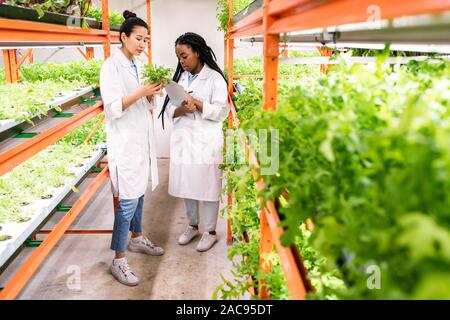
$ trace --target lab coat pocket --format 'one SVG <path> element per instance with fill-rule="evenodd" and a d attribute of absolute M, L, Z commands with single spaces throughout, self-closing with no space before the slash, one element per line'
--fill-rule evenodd
<path fill-rule="evenodd" d="M 122 144 L 119 153 L 119 160 L 118 162 L 121 170 L 123 170 L 126 172 L 134 172 L 140 168 L 144 162 L 144 152 L 143 145 L 138 141 L 131 139 Z"/>

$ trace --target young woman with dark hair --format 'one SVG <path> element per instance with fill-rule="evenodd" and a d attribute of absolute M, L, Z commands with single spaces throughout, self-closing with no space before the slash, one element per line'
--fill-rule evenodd
<path fill-rule="evenodd" d="M 129 267 L 125 254 L 129 230 L 133 233 L 127 247 L 130 251 L 143 253 L 151 255 L 162 255 L 165 251 L 153 243 L 142 234 L 142 213 L 144 202 L 144 195 L 151 175 L 152 181 L 152 191 L 156 188 L 158 181 L 155 140 L 152 115 L 149 111 L 154 108 L 152 101 L 153 95 L 161 90 L 162 84 L 141 84 L 141 66 L 135 57 L 141 54 L 147 45 L 148 37 L 148 25 L 133 13 L 125 10 L 124 14 L 125 20 L 120 29 L 120 39 L 122 46 L 109 58 L 105 62 L 101 71 L 100 86 L 106 118 L 107 145 L 109 169 L 113 194 L 119 198 L 119 203 L 115 215 L 111 246 L 115 253 L 115 258 L 112 262 L 111 271 L 114 277 L 123 284 L 133 286 L 138 284 L 139 280 Z"/>
<path fill-rule="evenodd" d="M 179 245 L 186 245 L 199 234 L 199 201 L 203 202 L 205 225 L 203 235 L 197 246 L 197 251 L 208 251 L 217 240 L 216 227 L 219 211 L 220 197 L 222 185 L 222 173 L 218 166 L 222 163 L 223 135 L 222 123 L 227 117 L 229 110 L 227 103 L 227 84 L 224 74 L 217 64 L 215 54 L 200 35 L 193 33 L 185 33 L 175 41 L 175 51 L 179 61 L 173 79 L 185 88 L 187 97 L 185 102 L 178 106 L 171 104 L 169 98 L 166 97 L 161 114 L 164 126 L 164 111 L 173 122 L 170 147 L 169 195 L 184 198 L 189 225 L 186 230 L 178 239 Z"/>

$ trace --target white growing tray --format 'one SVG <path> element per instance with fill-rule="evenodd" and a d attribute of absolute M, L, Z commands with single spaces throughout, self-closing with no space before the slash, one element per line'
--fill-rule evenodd
<path fill-rule="evenodd" d="M 82 96 L 94 90 L 90 85 L 89 87 L 83 87 L 85 88 L 78 89 L 65 93 L 61 96 L 54 99 L 49 103 L 49 107 L 48 111 L 52 109 L 57 106 L 59 106 L 65 103 Z M 0 133 L 5 131 L 20 124 L 25 122 L 24 120 L 20 121 L 21 120 L 17 121 L 13 119 L 5 119 L 0 121 Z M 38 116 L 38 114 L 34 116 Z"/>
<path fill-rule="evenodd" d="M 10 222 L 3 224 L 0 234 L 4 235 L 8 235 L 12 237 L 11 239 L 4 241 L 0 241 L 0 267 L 4 265 L 13 254 L 20 248 L 27 238 L 29 238 L 39 226 L 67 195 L 71 192 L 71 188 L 77 184 L 85 175 L 105 154 L 104 145 L 97 145 L 97 151 L 88 161 L 83 167 L 76 168 L 75 173 L 77 178 L 75 178 L 64 186 L 60 187 L 53 197 L 50 199 L 44 200 L 40 200 L 29 206 L 30 209 L 36 209 L 36 214 L 29 221 L 20 223 Z"/>

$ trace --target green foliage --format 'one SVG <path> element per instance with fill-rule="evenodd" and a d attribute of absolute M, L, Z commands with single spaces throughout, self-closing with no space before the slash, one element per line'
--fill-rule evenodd
<path fill-rule="evenodd" d="M 227 188 L 223 190 L 225 194 L 232 194 L 234 201 L 231 208 L 223 208 L 231 225 L 233 234 L 238 235 L 229 251 L 229 258 L 233 261 L 232 280 L 228 280 L 222 277 L 223 283 L 216 288 L 213 298 L 232 299 L 244 296 L 251 287 L 260 290 L 258 281 L 265 278 L 266 289 L 273 299 L 290 299 L 289 293 L 278 255 L 275 250 L 263 257 L 272 266 L 268 274 L 263 273 L 259 268 L 259 238 L 260 234 L 258 212 L 259 203 L 258 194 L 251 172 L 252 167 L 237 160 L 246 158 L 241 142 L 234 139 L 235 158 L 230 162 L 225 151 L 224 158 L 228 160 L 221 168 L 227 178 Z M 344 285 L 337 272 L 329 272 L 325 269 L 326 259 L 309 245 L 310 232 L 306 230 L 302 220 L 298 220 L 296 224 L 299 228 L 300 235 L 296 237 L 296 243 L 301 253 L 311 281 L 316 289 L 315 294 L 310 294 L 310 298 L 321 299 L 335 299 L 336 297 L 333 290 L 342 289 Z M 262 80 L 244 79 L 240 81 L 244 88 L 244 93 L 237 95 L 236 101 L 238 117 L 243 128 L 251 128 L 253 118 L 261 113 L 262 103 Z M 296 77 L 301 73 L 302 77 L 294 83 L 285 79 L 281 80 L 278 87 L 280 98 L 288 96 L 293 88 L 300 80 L 303 85 L 307 86 L 321 77 L 318 68 L 305 68 L 292 66 L 292 68 L 284 68 L 283 75 L 287 78 Z M 259 58 L 241 59 L 237 64 L 238 74 L 260 74 L 262 70 L 262 60 Z M 231 143 L 227 139 L 227 144 Z M 248 282 L 250 276 L 252 280 Z"/>
<path fill-rule="evenodd" d="M 287 288 L 283 273 L 281 269 L 279 258 L 275 250 L 264 257 L 266 263 L 270 263 L 273 266 L 268 274 L 263 273 L 259 266 L 259 245 L 260 237 L 258 211 L 259 202 L 258 193 L 251 173 L 250 166 L 236 163 L 230 165 L 221 167 L 223 168 L 228 178 L 226 192 L 232 193 L 235 200 L 231 208 L 223 211 L 231 223 L 233 234 L 239 236 L 234 241 L 228 252 L 228 257 L 232 262 L 232 268 L 230 272 L 233 278 L 232 280 L 228 280 L 222 274 L 221 276 L 223 283 L 218 286 L 213 295 L 213 299 L 234 299 L 243 297 L 247 295 L 250 288 L 260 290 L 259 280 L 265 279 L 264 285 L 268 293 L 272 295 L 273 299 L 289 299 Z M 239 154 L 243 154 L 242 146 L 236 144 Z M 257 296 L 252 296 L 252 299 L 257 299 Z"/>
<path fill-rule="evenodd" d="M 99 84 L 100 71 L 103 63 L 102 60 L 93 59 L 88 61 L 75 61 L 63 64 L 51 63 L 34 63 L 30 65 L 21 66 L 20 71 L 21 79 L 26 82 L 31 82 L 48 80 L 61 81 L 75 81 L 84 86 L 94 86 Z"/>
<path fill-rule="evenodd" d="M 48 12 L 64 14 L 68 14 L 70 15 L 75 14 L 82 17 L 85 17 L 90 5 L 91 0 L 6 0 L 5 3 L 9 5 L 24 7 L 28 8 L 32 8 L 36 10 L 40 18 L 44 17 L 45 12 Z"/>
<path fill-rule="evenodd" d="M 148 64 L 146 65 L 145 65 L 142 73 L 142 77 L 145 83 L 166 84 L 170 83 L 172 80 L 173 70 L 169 68 L 166 68 L 162 66 Z"/>
<path fill-rule="evenodd" d="M 291 65 L 280 63 L 279 66 L 279 76 L 280 80 L 295 79 L 297 82 L 302 80 L 302 83 L 313 82 L 313 83 L 321 77 L 320 72 L 320 65 L 309 64 L 298 65 L 300 64 Z M 251 57 L 253 58 L 237 59 L 234 60 L 234 74 L 239 75 L 256 75 L 263 76 L 263 57 Z M 299 53 L 293 50 L 290 55 L 297 57 L 312 57 L 318 56 L 320 55 L 312 52 L 305 52 Z"/>
<path fill-rule="evenodd" d="M 109 13 L 109 22 L 110 26 L 119 26 L 123 23 L 125 19 L 121 13 L 115 10 L 110 10 Z M 87 17 L 95 19 L 100 22 L 102 21 L 102 9 L 95 6 L 96 5 L 91 5 L 87 13 Z"/>
<path fill-rule="evenodd" d="M 69 145 L 77 146 L 81 145 L 89 134 L 94 128 L 100 119 L 100 115 L 90 120 L 85 124 L 76 130 L 71 132 L 61 139 L 60 142 Z M 89 140 L 88 143 L 94 145 L 100 144 L 106 142 L 105 120 L 101 124 Z"/>
<path fill-rule="evenodd" d="M 5 71 L 4 68 L 0 68 L 0 84 L 6 83 Z"/>
<path fill-rule="evenodd" d="M 40 115 L 46 114 L 50 107 L 50 102 L 58 95 L 75 89 L 82 86 L 76 82 L 55 82 L 50 80 L 31 83 L 0 84 L 0 120 L 9 119 L 13 119 L 19 121 L 26 121 L 32 124 L 31 118 Z"/>
<path fill-rule="evenodd" d="M 450 278 L 450 211 L 450 132 L 449 120 L 450 65 L 447 61 L 436 64 L 413 62 L 408 65 L 391 67 L 380 62 L 375 65 L 340 65 L 332 69 L 328 77 L 320 80 L 316 86 L 300 86 L 294 89 L 284 98 L 280 96 L 278 110 L 274 113 L 265 113 L 256 108 L 249 119 L 240 123 L 245 128 L 260 129 L 275 128 L 279 130 L 280 168 L 275 176 L 263 176 L 266 186 L 261 194 L 267 199 L 275 199 L 284 189 L 290 193 L 289 206 L 280 209 L 282 224 L 287 230 L 283 239 L 284 244 L 293 243 L 303 235 L 296 226 L 310 216 L 317 227 L 308 242 L 327 260 L 323 270 L 333 273 L 338 271 L 345 283 L 346 289 L 327 290 L 326 295 L 335 295 L 340 298 L 375 299 L 414 299 L 426 297 L 448 299 L 450 291 L 439 284 Z M 381 289 L 369 289 L 368 282 L 372 266 L 379 268 L 381 275 Z"/>
<path fill-rule="evenodd" d="M 100 60 L 91 60 L 89 61 L 77 61 L 65 64 L 59 64 L 51 63 L 47 64 L 35 63 L 30 65 L 22 66 L 20 71 L 22 82 L 14 84 L 8 84 L 0 81 L 0 120 L 9 119 L 20 121 L 24 120 L 30 123 L 33 117 L 46 114 L 50 106 L 50 102 L 60 95 L 78 88 L 98 85 L 100 70 L 103 62 Z"/>
<path fill-rule="evenodd" d="M 364 49 L 356 48 L 350 50 L 352 56 L 370 56 L 374 57 L 379 55 L 384 51 L 382 50 Z M 433 56 L 436 54 L 432 53 L 417 52 L 393 50 L 390 52 L 390 56 L 401 56 L 405 57 L 412 56 Z"/>
<path fill-rule="evenodd" d="M 219 31 L 224 31 L 227 35 L 228 33 L 229 9 L 229 6 L 228 1 L 224 0 L 218 0 L 216 12 L 217 12 L 216 16 L 219 22 L 218 32 Z M 233 9 L 234 14 L 236 14 L 250 5 L 255 0 L 238 0 L 234 1 L 234 11 Z"/>
<path fill-rule="evenodd" d="M 88 160 L 95 152 L 94 145 L 105 141 L 104 127 L 100 127 L 88 144 L 83 145 L 81 144 L 98 120 L 100 115 L 93 119 L 61 140 L 42 151 L 35 156 L 15 168 L 10 172 L 0 177 L 0 224 L 8 222 L 14 222 L 18 223 L 28 221 L 36 212 L 32 204 L 39 200 L 52 198 L 59 188 L 75 178 L 74 171 L 85 164 Z"/>

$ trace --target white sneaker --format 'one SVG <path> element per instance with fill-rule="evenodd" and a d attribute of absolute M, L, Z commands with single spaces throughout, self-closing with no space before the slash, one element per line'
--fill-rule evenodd
<path fill-rule="evenodd" d="M 201 252 L 209 250 L 217 241 L 217 235 L 210 234 L 209 232 L 204 232 L 200 241 L 199 242 L 197 247 L 196 250 Z"/>
<path fill-rule="evenodd" d="M 164 254 L 164 249 L 151 242 L 148 238 L 147 238 L 143 236 L 137 241 L 132 238 L 129 243 L 128 248 L 130 251 L 139 253 L 143 253 L 154 256 L 159 256 Z"/>
<path fill-rule="evenodd" d="M 131 270 L 129 266 L 126 258 L 122 258 L 124 259 L 114 259 L 113 261 L 110 269 L 113 276 L 121 283 L 128 286 L 134 286 L 138 285 L 139 281 L 139 280 Z"/>
<path fill-rule="evenodd" d="M 178 240 L 178 244 L 183 245 L 185 245 L 191 242 L 199 233 L 198 229 L 195 228 L 191 226 L 188 226 L 188 227 L 184 233 L 180 236 Z"/>

